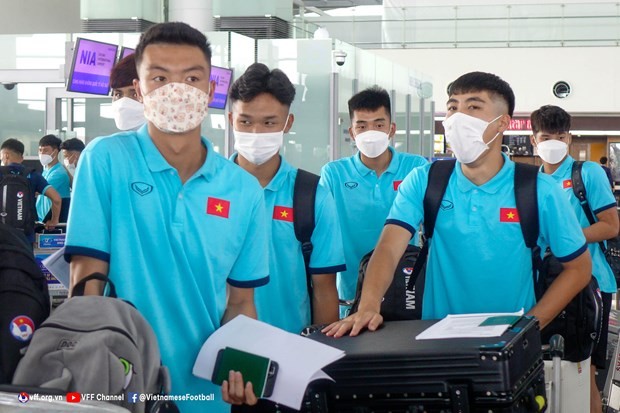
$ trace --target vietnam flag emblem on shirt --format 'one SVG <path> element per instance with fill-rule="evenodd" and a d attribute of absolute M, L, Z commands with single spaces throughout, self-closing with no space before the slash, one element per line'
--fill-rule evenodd
<path fill-rule="evenodd" d="M 520 222 L 518 212 L 516 208 L 500 208 L 500 222 Z"/>
<path fill-rule="evenodd" d="M 212 215 L 218 216 L 224 218 L 229 218 L 230 203 L 229 201 L 217 198 L 212 197 L 208 197 L 207 204 L 207 208 L 206 213 Z"/>
<path fill-rule="evenodd" d="M 572 180 L 568 179 L 563 181 L 563 189 L 571 188 L 573 187 L 572 183 Z"/>
<path fill-rule="evenodd" d="M 402 180 L 396 180 L 398 181 L 393 181 L 393 187 L 394 191 L 397 191 L 399 186 L 402 182 Z"/>
<path fill-rule="evenodd" d="M 274 206 L 273 214 L 273 218 L 274 220 L 278 220 L 290 222 L 293 222 L 293 208 L 286 207 L 282 206 Z"/>

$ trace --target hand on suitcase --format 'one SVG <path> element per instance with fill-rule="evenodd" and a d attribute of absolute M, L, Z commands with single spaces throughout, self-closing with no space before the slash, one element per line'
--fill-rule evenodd
<path fill-rule="evenodd" d="M 356 336 L 365 328 L 371 331 L 375 331 L 383 322 L 383 318 L 378 311 L 366 310 L 361 310 L 343 319 L 333 323 L 321 330 L 324 333 L 328 336 L 332 336 L 336 338 L 341 337 L 350 331 L 350 336 Z"/>
<path fill-rule="evenodd" d="M 241 404 L 254 405 L 259 401 L 254 393 L 253 387 L 251 382 L 247 382 L 245 386 L 241 372 L 235 372 L 231 371 L 229 374 L 229 380 L 223 381 L 221 389 L 223 401 L 233 405 L 243 405 Z"/>

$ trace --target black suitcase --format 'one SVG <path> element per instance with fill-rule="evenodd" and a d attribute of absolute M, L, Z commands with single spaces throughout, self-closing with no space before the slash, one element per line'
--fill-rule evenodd
<path fill-rule="evenodd" d="M 310 338 L 346 351 L 345 357 L 323 369 L 335 382 L 322 381 L 311 383 L 307 391 L 302 411 L 316 413 L 339 412 L 372 413 L 473 412 L 542 412 L 546 406 L 544 369 L 538 321 L 531 317 L 522 317 L 500 337 L 420 340 L 414 340 L 418 334 L 437 321 L 421 320 L 386 322 L 377 332 L 365 332 L 357 337 L 330 338 L 317 331 L 310 334 Z"/>

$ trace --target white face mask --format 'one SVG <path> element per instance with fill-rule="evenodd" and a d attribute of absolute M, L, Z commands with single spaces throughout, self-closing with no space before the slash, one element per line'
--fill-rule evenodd
<path fill-rule="evenodd" d="M 76 166 L 75 164 L 70 163 L 69 159 L 65 158 L 63 161 L 63 163 L 65 167 L 71 176 L 74 176 L 75 172 Z"/>
<path fill-rule="evenodd" d="M 50 164 L 53 160 L 53 158 L 51 155 L 47 154 L 39 154 L 40 163 L 45 167 Z"/>
<path fill-rule="evenodd" d="M 558 140 L 552 139 L 537 143 L 536 149 L 537 147 L 538 156 L 545 162 L 554 165 L 561 162 L 564 159 L 568 152 L 568 147 L 567 143 Z"/>
<path fill-rule="evenodd" d="M 368 130 L 355 136 L 355 143 L 360 152 L 368 158 L 375 158 L 381 155 L 387 150 L 389 143 L 389 135 L 384 132 L 376 130 Z"/>
<path fill-rule="evenodd" d="M 119 130 L 136 130 L 146 122 L 146 119 L 144 113 L 144 105 L 137 101 L 128 97 L 124 97 L 111 103 L 114 116 L 114 120 L 116 125 Z"/>
<path fill-rule="evenodd" d="M 442 122 L 444 127 L 446 139 L 455 155 L 458 161 L 464 164 L 469 164 L 477 160 L 483 153 L 489 149 L 489 145 L 501 134 L 499 132 L 486 144 L 483 139 L 483 134 L 489 125 L 501 117 L 501 115 L 489 122 L 477 118 L 460 112 L 456 112 Z"/>
<path fill-rule="evenodd" d="M 143 96 L 144 110 L 144 116 L 149 121 L 158 129 L 163 132 L 169 134 L 179 134 L 188 132 L 199 127 L 206 115 L 208 110 L 209 94 L 193 86 L 183 83 L 172 82 L 158 88 Z"/>
<path fill-rule="evenodd" d="M 287 114 L 287 119 L 283 130 L 276 132 L 262 133 L 242 132 L 233 130 L 235 140 L 234 149 L 244 158 L 253 164 L 258 165 L 262 165 L 278 153 L 283 143 L 283 137 L 288 121 L 289 116 Z"/>

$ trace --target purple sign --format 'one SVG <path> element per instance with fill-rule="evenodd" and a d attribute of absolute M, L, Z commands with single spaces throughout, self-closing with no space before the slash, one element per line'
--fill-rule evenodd
<path fill-rule="evenodd" d="M 210 108 L 225 109 L 228 95 L 228 93 L 232 78 L 233 70 L 212 65 L 211 70 L 210 80 L 214 81 L 216 85 L 213 100 L 209 105 Z"/>
<path fill-rule="evenodd" d="M 130 55 L 135 53 L 135 49 L 130 48 L 126 47 L 122 47 L 119 60 L 120 60 Z"/>
<path fill-rule="evenodd" d="M 105 95 L 109 95 L 109 90 L 110 72 L 115 62 L 118 46 L 113 44 L 104 43 L 86 39 L 77 38 L 74 50 L 72 66 L 68 84 L 67 91 Z"/>

